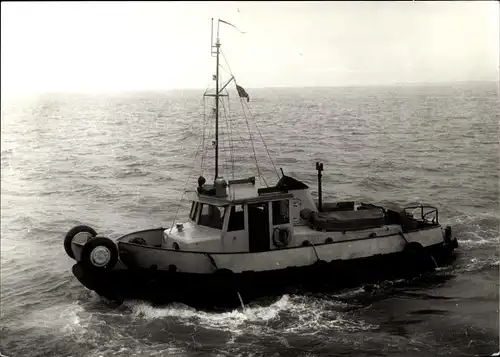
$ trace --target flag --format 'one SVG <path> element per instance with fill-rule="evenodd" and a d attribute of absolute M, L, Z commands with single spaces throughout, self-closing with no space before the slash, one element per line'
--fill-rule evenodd
<path fill-rule="evenodd" d="M 220 22 L 227 24 L 231 26 L 241 33 L 244 34 L 246 33 L 241 31 L 236 27 L 236 26 L 230 23 L 223 20 L 219 19 L 219 23 Z"/>
<path fill-rule="evenodd" d="M 242 98 L 246 97 L 247 98 L 247 102 L 249 102 L 249 98 L 250 99 L 248 94 L 243 87 L 240 86 L 236 84 L 236 87 L 239 97 Z"/>

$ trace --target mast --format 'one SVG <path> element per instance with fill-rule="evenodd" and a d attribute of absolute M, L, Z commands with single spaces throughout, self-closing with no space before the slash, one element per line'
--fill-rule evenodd
<path fill-rule="evenodd" d="M 219 64 L 220 46 L 219 27 L 221 22 L 228 24 L 234 27 L 234 25 L 219 19 L 217 22 L 217 31 L 215 40 L 215 44 L 214 41 L 213 35 L 214 29 L 214 20 L 212 17 L 211 40 L 211 53 L 212 57 L 216 56 L 216 71 L 214 76 L 213 74 L 213 78 L 216 82 L 215 89 L 215 94 L 209 94 L 205 93 L 204 96 L 215 96 L 215 138 L 214 142 L 215 150 L 215 175 L 214 180 L 218 179 L 219 173 L 218 165 L 219 161 L 219 154 L 218 150 L 219 146 L 218 140 L 219 132 L 219 102 L 221 97 L 227 96 L 229 95 L 220 93 L 234 80 L 234 76 L 231 75 L 231 77 L 221 88 L 219 80 Z"/>
<path fill-rule="evenodd" d="M 213 78 L 216 82 L 215 95 L 213 95 L 215 98 L 215 139 L 214 143 L 215 149 L 215 175 L 214 180 L 218 178 L 218 158 L 218 136 L 219 132 L 218 128 L 219 116 L 219 100 L 220 96 L 219 89 L 219 60 L 220 48 L 219 29 L 219 25 L 217 22 L 217 32 L 215 41 L 215 45 L 213 39 L 214 26 L 212 17 L 211 42 L 211 55 L 216 57 L 216 72 Z M 212 96 L 211 94 L 207 96 Z"/>
<path fill-rule="evenodd" d="M 219 29 L 219 25 L 218 23 L 217 28 L 216 45 L 215 43 L 216 51 L 216 82 L 215 105 L 215 161 L 215 175 L 214 180 L 218 178 L 218 131 L 219 109 L 219 54 L 220 50 Z"/>

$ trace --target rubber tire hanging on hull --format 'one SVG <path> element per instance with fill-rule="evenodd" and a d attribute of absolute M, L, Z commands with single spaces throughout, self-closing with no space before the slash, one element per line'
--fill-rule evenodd
<path fill-rule="evenodd" d="M 434 261 L 433 261 L 431 256 L 420 243 L 416 242 L 410 242 L 405 245 L 404 250 L 404 263 L 408 268 L 409 272 L 412 274 L 423 272 L 433 271 L 435 267 Z"/>
<path fill-rule="evenodd" d="M 87 268 L 96 270 L 99 269 L 111 269 L 117 264 L 119 254 L 118 249 L 115 243 L 111 239 L 104 237 L 95 237 L 95 238 L 87 242 L 84 246 L 82 250 L 81 257 L 82 262 Z M 104 266 L 100 267 L 93 264 L 91 259 L 91 255 L 95 248 L 100 247 L 98 246 L 102 246 L 108 249 L 110 253 L 110 258 L 108 262 Z"/>
<path fill-rule="evenodd" d="M 64 239 L 64 248 L 66 252 L 70 258 L 75 259 L 75 257 L 72 250 L 72 242 L 74 238 L 77 234 L 86 232 L 91 234 L 93 238 L 97 236 L 97 234 L 95 230 L 88 226 L 84 225 L 80 225 L 73 228 L 67 233 Z"/>

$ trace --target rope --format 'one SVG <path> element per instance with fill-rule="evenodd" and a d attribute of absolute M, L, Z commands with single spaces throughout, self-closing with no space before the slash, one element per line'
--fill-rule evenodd
<path fill-rule="evenodd" d="M 269 152 L 269 150 L 263 138 L 262 134 L 255 121 L 254 117 L 249 108 L 248 105 L 243 103 L 243 99 L 240 97 L 240 102 L 247 127 L 249 134 L 250 141 L 252 145 L 253 159 L 254 157 L 255 164 L 259 178 L 263 180 L 266 186 L 269 187 L 264 177 L 261 172 L 258 164 L 257 157 L 248 119 L 246 115 L 245 108 L 246 107 L 254 122 L 260 137 L 264 145 L 266 152 L 277 175 L 280 180 L 280 176 Z M 229 62 L 226 57 L 223 51 L 221 50 L 221 54 L 229 70 L 226 70 L 221 64 L 221 68 L 233 77 L 235 83 L 236 85 L 236 80 L 234 75 L 232 72 Z M 234 145 L 231 141 L 231 148 L 233 167 L 233 179 L 234 177 Z M 232 138 L 232 131 L 230 128 L 230 134 Z M 229 100 L 228 105 L 229 107 Z"/>
<path fill-rule="evenodd" d="M 218 65 L 222 68 L 220 69 L 222 69 L 228 74 L 231 76 L 232 76 L 232 75 L 231 71 L 228 70 L 221 64 Z"/>
<path fill-rule="evenodd" d="M 408 243 L 408 242 L 404 235 L 402 231 L 400 231 L 399 234 L 404 240 L 407 245 Z"/>
<path fill-rule="evenodd" d="M 248 130 L 250 138 L 250 141 L 252 145 L 252 148 L 255 162 L 257 170 L 257 172 L 260 178 L 262 178 L 266 186 L 267 188 L 268 186 L 268 185 L 265 179 L 260 172 L 255 151 L 255 149 L 251 133 L 250 128 L 248 121 L 248 119 L 245 112 L 243 104 L 243 100 L 244 99 L 240 98 L 240 102 L 242 107 L 243 113 Z"/>
<path fill-rule="evenodd" d="M 280 178 L 280 177 L 275 165 L 270 154 L 266 144 L 262 136 L 260 129 L 259 129 L 256 121 L 255 118 L 251 112 L 249 106 L 248 108 L 248 104 L 245 104 L 247 108 L 248 111 L 252 117 L 254 123 L 258 131 L 260 137 L 263 143 L 266 150 L 267 154 L 270 159 L 272 165 L 278 177 L 278 181 Z"/>
<path fill-rule="evenodd" d="M 216 271 L 218 268 L 216 263 L 212 256 L 208 253 L 205 253 L 207 257 L 208 257 L 211 262 L 211 264 L 215 267 Z"/>
<path fill-rule="evenodd" d="M 220 51 L 224 60 L 225 61 L 227 65 L 229 70 L 229 74 L 234 77 L 234 76 L 230 67 L 229 63 L 226 58 L 221 48 L 221 51 Z"/>
<path fill-rule="evenodd" d="M 232 135 L 232 128 L 231 124 L 232 122 L 228 115 L 228 111 L 226 111 L 226 107 L 223 100 L 223 106 L 224 114 L 226 121 L 226 127 L 228 128 L 229 136 L 229 147 L 230 155 L 232 170 L 232 179 L 234 179 L 234 145 Z"/>
<path fill-rule="evenodd" d="M 204 99 L 203 108 L 203 128 L 202 145 L 201 149 L 203 153 L 203 151 L 205 147 L 205 140 L 206 122 L 207 118 L 206 111 L 206 102 Z M 200 175 L 202 175 L 203 171 L 204 154 L 202 154 L 200 168 Z"/>
<path fill-rule="evenodd" d="M 184 187 L 182 191 L 182 193 L 179 199 L 179 202 L 178 207 L 173 220 L 169 233 L 172 230 L 176 220 L 181 206 L 181 202 L 186 190 L 187 185 L 190 179 L 186 179 Z M 195 152 L 195 154 L 192 165 L 191 166 L 191 170 L 188 176 L 188 178 L 192 175 L 191 174 L 194 170 L 194 165 L 199 152 L 200 152 L 199 149 L 201 145 L 201 142 L 200 142 Z"/>
<path fill-rule="evenodd" d="M 227 151 L 230 151 L 230 143 L 228 143 L 224 140 L 221 140 L 222 145 L 221 146 L 224 153 L 224 168 L 225 172 L 229 172 L 229 162 L 231 160 L 230 155 L 231 153 Z M 222 126 L 221 124 L 221 137 L 224 137 L 224 135 L 228 136 L 227 130 L 227 128 L 225 132 L 223 124 Z M 224 109 L 224 100 L 221 100 L 222 106 Z M 225 113 L 223 108 L 223 113 L 225 118 Z M 229 156 L 229 161 L 228 159 L 228 154 Z"/>
<path fill-rule="evenodd" d="M 208 117 L 211 119 L 211 120 L 208 126 L 209 130 L 208 132 L 208 136 L 209 138 L 212 134 L 213 127 L 212 123 L 213 123 L 215 117 L 213 113 L 213 107 L 209 107 L 212 109 L 212 115 Z M 209 145 L 207 144 L 202 148 L 203 152 L 201 170 L 201 175 L 203 175 L 203 159 L 208 155 Z M 205 123 L 205 127 L 207 126 Z"/>
<path fill-rule="evenodd" d="M 315 247 L 315 245 L 311 242 L 310 241 L 311 247 L 312 247 L 317 259 L 317 261 L 320 261 L 320 259 Z"/>

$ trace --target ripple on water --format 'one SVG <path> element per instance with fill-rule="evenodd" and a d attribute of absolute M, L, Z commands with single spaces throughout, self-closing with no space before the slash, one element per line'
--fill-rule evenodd
<path fill-rule="evenodd" d="M 68 229 L 84 222 L 102 234 L 112 236 L 141 228 L 170 225 L 178 205 L 180 192 L 189 181 L 195 183 L 199 172 L 189 170 L 199 140 L 196 120 L 181 113 L 197 113 L 199 102 L 195 94 L 157 93 L 107 96 L 49 95 L 2 107 L 2 215 L 1 226 L 2 331 L 1 352 L 9 356 L 159 356 L 171 354 L 182 356 L 245 356 L 388 355 L 481 355 L 490 342 L 489 330 L 479 328 L 487 318 L 488 302 L 499 295 L 493 284 L 498 265 L 498 178 L 497 135 L 498 131 L 496 90 L 448 88 L 400 88 L 379 88 L 292 90 L 256 90 L 255 117 L 278 169 L 307 182 L 316 195 L 315 160 L 325 161 L 323 189 L 328 200 L 362 200 L 366 202 L 429 202 L 439 207 L 442 224 L 450 224 L 460 243 L 459 256 L 453 266 L 440 269 L 436 275 L 447 275 L 447 280 L 419 285 L 414 282 L 383 282 L 369 289 L 355 288 L 327 296 L 284 296 L 276 302 L 217 314 L 198 311 L 182 305 L 155 307 L 143 302 L 128 302 L 122 307 L 111 306 L 81 286 L 71 274 L 72 261 L 65 255 L 61 240 Z M 234 153 L 240 159 L 235 168 L 245 177 L 256 174 L 250 145 Z M 267 183 L 276 183 L 276 175 L 263 146 L 255 146 Z M 435 306 L 436 302 L 453 305 L 466 296 L 467 322 L 455 322 L 465 317 L 460 310 Z M 383 325 L 388 313 L 395 314 L 394 322 L 424 320 L 420 323 Z M 400 312 L 407 297 L 414 313 L 409 317 Z M 204 164 L 209 173 L 208 156 L 214 157 L 210 142 Z M 373 320 L 370 316 L 379 301 L 383 308 Z M 433 315 L 440 323 L 424 325 Z M 422 294 L 413 297 L 399 292 L 403 290 Z M 467 332 L 475 341 L 462 343 Z M 424 333 L 417 332 L 420 325 L 427 326 Z M 388 299 L 396 294 L 404 299 Z"/>

